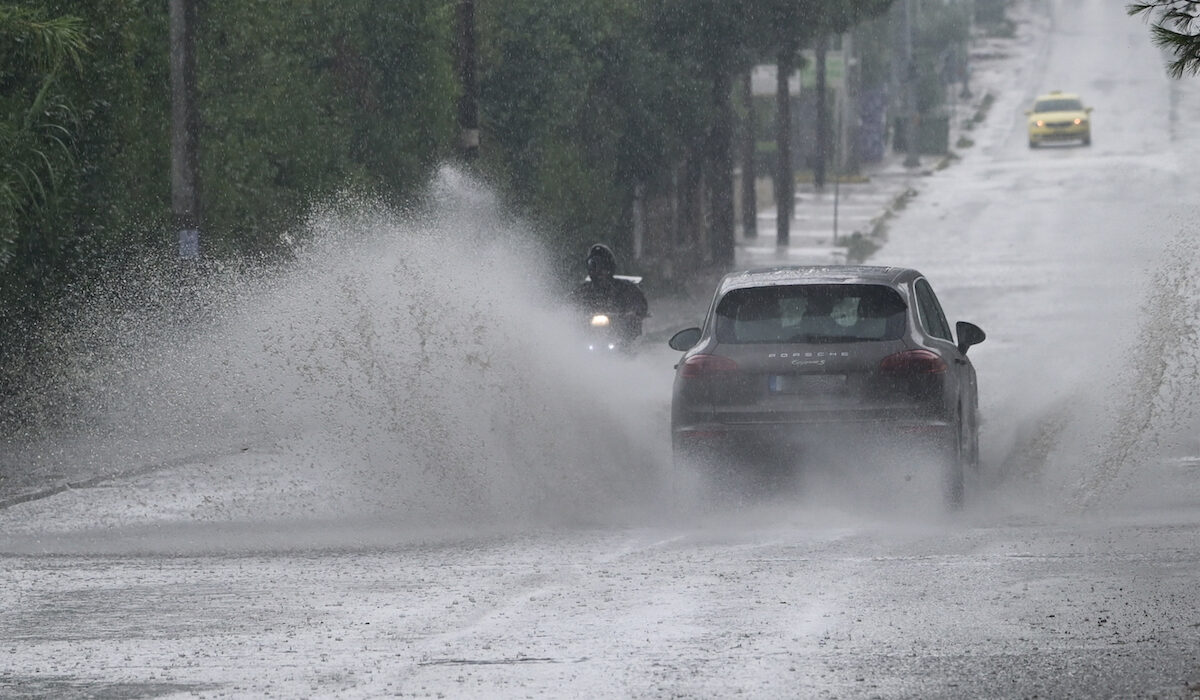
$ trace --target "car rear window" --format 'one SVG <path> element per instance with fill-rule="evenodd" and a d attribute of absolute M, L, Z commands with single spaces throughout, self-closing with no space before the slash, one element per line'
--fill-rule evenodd
<path fill-rule="evenodd" d="M 1053 99 L 1038 101 L 1035 106 L 1034 112 L 1082 111 L 1082 104 L 1078 99 Z"/>
<path fill-rule="evenodd" d="M 900 338 L 904 332 L 906 304 L 895 290 L 884 285 L 807 284 L 737 289 L 725 294 L 716 308 L 715 331 L 718 342 L 737 344 L 762 343 L 828 343 L 891 340 Z"/>

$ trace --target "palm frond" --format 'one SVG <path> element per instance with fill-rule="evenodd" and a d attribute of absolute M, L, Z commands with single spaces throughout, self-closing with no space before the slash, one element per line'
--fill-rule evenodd
<path fill-rule="evenodd" d="M 74 16 L 46 17 L 34 9 L 10 6 L 0 6 L 0 36 L 6 36 L 18 47 L 27 47 L 28 58 L 43 70 L 48 71 L 65 63 L 72 63 L 77 70 L 82 69 L 82 55 L 88 51 L 87 38 L 82 20 Z"/>

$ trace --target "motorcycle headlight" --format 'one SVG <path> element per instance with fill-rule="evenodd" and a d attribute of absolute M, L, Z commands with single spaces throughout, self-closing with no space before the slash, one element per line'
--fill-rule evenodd
<path fill-rule="evenodd" d="M 610 325 L 610 320 L 608 315 L 604 314 L 597 314 L 592 316 L 591 321 L 591 326 L 596 327 L 606 327 Z"/>

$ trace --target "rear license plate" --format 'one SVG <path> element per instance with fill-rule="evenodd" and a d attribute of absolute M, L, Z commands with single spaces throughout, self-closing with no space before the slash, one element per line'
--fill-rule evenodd
<path fill-rule="evenodd" d="M 769 380 L 770 393 L 799 394 L 822 394 L 837 393 L 843 391 L 846 386 L 846 374 L 814 374 L 810 375 L 770 375 Z"/>

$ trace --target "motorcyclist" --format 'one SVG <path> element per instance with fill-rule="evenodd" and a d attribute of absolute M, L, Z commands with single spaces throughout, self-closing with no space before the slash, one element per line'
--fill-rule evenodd
<path fill-rule="evenodd" d="M 636 283 L 615 277 L 616 259 L 611 249 L 603 244 L 595 244 L 590 247 L 586 260 L 588 278 L 571 292 L 570 301 L 585 314 L 607 314 L 615 316 L 613 322 L 626 343 L 641 335 L 643 319 L 649 315 L 647 300 Z"/>

